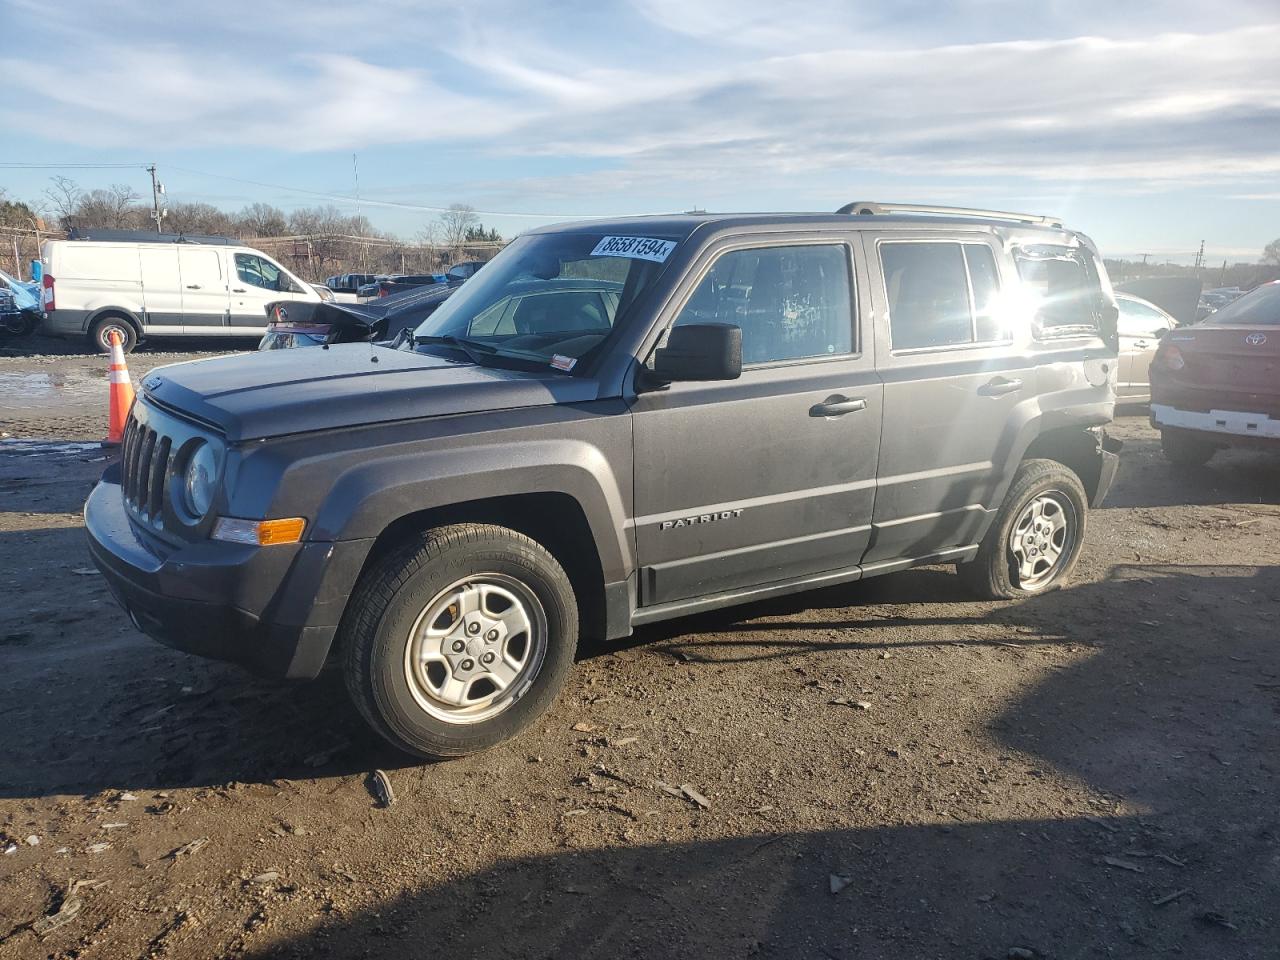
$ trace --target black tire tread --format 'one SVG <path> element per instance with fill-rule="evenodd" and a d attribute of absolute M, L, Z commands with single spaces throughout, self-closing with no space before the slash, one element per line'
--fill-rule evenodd
<path fill-rule="evenodd" d="M 340 653 L 347 691 L 361 716 L 382 737 L 409 752 L 424 756 L 424 751 L 389 723 L 378 708 L 368 665 L 381 620 L 397 594 L 418 571 L 441 560 L 460 546 L 490 543 L 499 538 L 505 541 L 504 549 L 553 566 L 568 585 L 569 580 L 552 554 L 532 538 L 508 528 L 490 524 L 460 523 L 425 530 L 378 559 L 361 578 L 353 592 L 339 632 Z M 482 735 L 471 738 L 474 742 L 452 748 L 436 744 L 430 752 L 430 756 L 464 756 L 491 745 L 491 738 Z M 572 626 L 576 635 L 576 608 L 572 608 Z M 553 695 L 538 713 L 553 700 Z"/>
<path fill-rule="evenodd" d="M 1009 515 L 1017 509 L 1032 488 L 1052 478 L 1058 484 L 1074 488 L 1074 492 L 1086 509 L 1080 511 L 1078 539 L 1074 555 L 1051 583 L 1033 595 L 1039 595 L 1058 589 L 1069 577 L 1079 555 L 1086 529 L 1088 498 L 1080 479 L 1069 467 L 1052 459 L 1029 459 L 1020 464 L 1001 506 L 973 560 L 958 565 L 958 573 L 968 590 L 981 600 L 1014 599 L 1031 595 L 1007 582 L 1005 547 L 1006 527 Z"/>

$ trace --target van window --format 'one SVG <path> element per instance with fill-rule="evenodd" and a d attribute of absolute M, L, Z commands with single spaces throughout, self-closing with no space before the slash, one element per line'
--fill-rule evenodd
<path fill-rule="evenodd" d="M 256 255 L 237 253 L 234 256 L 238 279 L 242 282 L 268 290 L 276 291 L 280 290 L 280 271 L 275 265 Z"/>
<path fill-rule="evenodd" d="M 742 362 L 761 363 L 853 353 L 853 317 L 848 251 L 843 245 L 787 246 L 731 251 L 717 259 L 679 314 L 675 325 L 717 322 L 738 325 L 742 331 Z"/>

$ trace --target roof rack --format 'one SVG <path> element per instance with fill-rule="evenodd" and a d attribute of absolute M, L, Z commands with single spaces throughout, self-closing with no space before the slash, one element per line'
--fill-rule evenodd
<path fill-rule="evenodd" d="M 865 201 L 856 201 L 840 207 L 835 213 L 840 214 L 867 215 L 881 215 L 895 213 L 927 214 L 995 219 L 1056 227 L 1063 227 L 1062 219 L 1057 217 L 972 208 Z"/>
<path fill-rule="evenodd" d="M 181 243 L 208 245 L 238 245 L 240 241 L 231 238 L 209 235 L 174 233 L 158 233 L 153 231 L 88 228 L 73 228 L 68 233 L 68 239 L 72 240 L 168 244 Z"/>

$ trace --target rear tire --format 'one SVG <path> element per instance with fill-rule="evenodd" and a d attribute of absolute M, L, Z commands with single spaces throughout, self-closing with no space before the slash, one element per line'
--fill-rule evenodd
<path fill-rule="evenodd" d="M 138 333 L 132 322 L 122 316 L 108 315 L 98 318 L 92 325 L 89 334 L 90 343 L 97 352 L 106 354 L 110 352 L 109 333 L 114 330 L 120 334 L 122 350 L 127 354 L 133 351 L 138 341 Z"/>
<path fill-rule="evenodd" d="M 1161 445 L 1163 454 L 1170 463 L 1183 467 L 1193 467 L 1205 465 L 1214 455 L 1217 449 L 1216 445 L 1210 441 L 1178 429 L 1164 428 L 1161 432 Z"/>
<path fill-rule="evenodd" d="M 578 613 L 572 585 L 560 564 L 544 547 L 520 533 L 495 525 L 461 524 L 430 529 L 377 561 L 358 584 L 340 630 L 346 685 L 355 704 L 370 726 L 399 749 L 426 758 L 464 756 L 493 746 L 521 732 L 553 703 L 572 667 L 578 636 Z"/>
<path fill-rule="evenodd" d="M 974 559 L 958 565 L 958 573 L 972 593 L 984 599 L 1013 599 L 1040 594 L 1056 589 L 1071 575 L 1083 545 L 1087 513 L 1087 495 L 1077 475 L 1057 460 L 1035 459 L 1021 463 L 1003 502 Z"/>

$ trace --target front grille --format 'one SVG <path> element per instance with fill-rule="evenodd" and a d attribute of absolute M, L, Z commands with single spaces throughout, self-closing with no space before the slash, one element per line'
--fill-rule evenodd
<path fill-rule="evenodd" d="M 160 525 L 164 507 L 164 492 L 168 482 L 171 466 L 172 440 L 131 416 L 125 431 L 122 448 L 122 485 L 126 505 L 137 517 L 153 525 Z"/>

